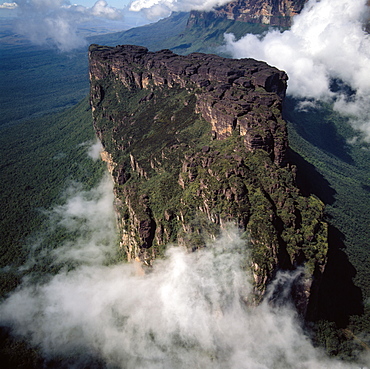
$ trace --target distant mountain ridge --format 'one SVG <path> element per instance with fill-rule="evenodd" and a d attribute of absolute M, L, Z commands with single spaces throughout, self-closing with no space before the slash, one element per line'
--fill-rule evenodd
<path fill-rule="evenodd" d="M 91 43 L 114 46 L 120 44 L 128 44 L 144 46 L 153 51 L 166 48 L 174 51 L 178 54 L 184 55 L 194 52 L 200 52 L 221 54 L 219 48 L 224 42 L 224 33 L 233 33 L 237 40 L 248 33 L 259 34 L 267 31 L 271 27 L 285 28 L 291 25 L 293 16 L 301 12 L 307 0 L 236 0 L 209 12 L 203 12 L 197 11 L 174 13 L 169 17 L 154 23 L 113 34 L 90 38 Z"/>
<path fill-rule="evenodd" d="M 207 12 L 191 11 L 189 19 L 188 26 L 191 27 L 195 24 L 199 24 L 208 21 L 219 18 L 226 18 L 230 20 L 242 22 L 257 23 L 273 26 L 288 27 L 291 25 L 293 16 L 299 14 L 307 0 L 235 0 L 223 6 L 215 8 L 215 10 L 211 12 Z"/>

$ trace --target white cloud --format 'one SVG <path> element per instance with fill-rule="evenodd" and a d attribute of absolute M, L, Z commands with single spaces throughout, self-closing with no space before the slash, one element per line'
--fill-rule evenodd
<path fill-rule="evenodd" d="M 106 175 L 98 186 L 88 191 L 83 190 L 79 184 L 71 185 L 66 193 L 67 198 L 65 204 L 54 207 L 48 214 L 51 224 L 51 228 L 56 227 L 64 229 L 65 234 L 75 234 L 79 235 L 71 240 L 60 243 L 59 247 L 51 251 L 54 260 L 58 263 L 70 261 L 81 263 L 98 264 L 102 264 L 108 256 L 114 253 L 116 244 L 115 243 L 116 226 L 113 205 L 114 201 L 113 188 L 113 183 L 110 177 Z"/>
<path fill-rule="evenodd" d="M 236 58 L 251 57 L 264 61 L 286 71 L 289 75 L 288 88 L 288 93 L 299 98 L 318 99 L 334 99 L 339 101 L 335 106 L 343 112 L 356 114 L 357 123 L 353 122 L 357 128 L 368 134 L 370 122 L 370 109 L 365 107 L 369 105 L 370 87 L 370 36 L 364 30 L 363 22 L 368 19 L 369 9 L 366 4 L 366 0 L 310 0 L 301 13 L 295 17 L 291 29 L 281 33 L 277 31 L 270 31 L 262 38 L 249 34 L 237 41 L 232 35 L 226 35 L 226 50 Z M 330 83 L 332 79 L 339 79 L 352 88 L 356 93 L 348 105 L 340 94 L 330 90 Z"/>
<path fill-rule="evenodd" d="M 91 158 L 95 161 L 101 158 L 101 153 L 103 149 L 103 147 L 100 141 L 98 139 L 94 144 L 90 145 L 87 152 L 88 156 Z"/>
<path fill-rule="evenodd" d="M 115 8 L 109 6 L 105 0 L 98 0 L 91 9 L 80 5 L 71 5 L 68 1 L 62 0 L 22 0 L 17 2 L 19 11 L 17 20 L 15 24 L 16 31 L 27 38 L 33 43 L 41 45 L 45 44 L 55 46 L 62 51 L 69 51 L 86 45 L 86 41 L 78 34 L 78 25 L 94 17 L 99 17 L 109 19 L 118 19 L 122 18 L 122 12 Z"/>
<path fill-rule="evenodd" d="M 193 367 L 221 369 L 276 368 L 334 369 L 357 367 L 326 358 L 314 348 L 300 328 L 296 314 L 287 307 L 273 307 L 266 302 L 257 307 L 247 306 L 244 301 L 252 289 L 249 276 L 242 267 L 246 258 L 246 243 L 234 229 L 229 229 L 215 242 L 199 252 L 191 253 L 180 247 L 169 248 L 166 259 L 156 261 L 154 268 L 144 275 L 138 272 L 134 264 L 107 266 L 100 264 L 85 264 L 70 272 L 62 272 L 44 284 L 25 284 L 0 305 L 0 323 L 12 327 L 14 333 L 25 336 L 34 344 L 39 346 L 47 358 L 66 353 L 70 358 L 75 355 L 72 367 L 82 367 L 83 353 L 98 355 L 108 366 L 127 369 L 134 368 L 189 368 Z M 278 280 L 287 282 L 295 277 L 285 273 Z M 80 211 L 67 208 L 67 213 L 80 215 Z"/>
<path fill-rule="evenodd" d="M 150 19 L 157 19 L 162 18 L 168 16 L 173 12 L 197 10 L 202 11 L 209 11 L 218 6 L 223 5 L 233 0 L 204 0 L 206 1 L 198 0 L 134 0 L 130 6 L 130 11 L 143 11 L 146 16 Z"/>
<path fill-rule="evenodd" d="M 18 7 L 17 3 L 16 2 L 8 3 L 10 2 L 5 2 L 2 4 L 0 4 L 0 9 L 14 9 Z"/>
<path fill-rule="evenodd" d="M 81 265 L 100 265 L 104 263 L 117 253 L 117 241 L 116 220 L 114 206 L 113 181 L 107 173 L 98 185 L 90 190 L 85 190 L 80 182 L 72 182 L 61 197 L 62 204 L 55 206 L 49 210 L 42 211 L 46 218 L 41 230 L 30 239 L 28 243 L 29 254 L 26 262 L 20 269 L 24 271 L 29 271 L 37 265 L 47 264 L 59 267 Z"/>
<path fill-rule="evenodd" d="M 118 19 L 122 17 L 121 13 L 117 11 L 117 9 L 110 7 L 106 1 L 104 0 L 98 0 L 90 10 L 90 12 L 93 16 L 105 18 L 110 19 Z"/>

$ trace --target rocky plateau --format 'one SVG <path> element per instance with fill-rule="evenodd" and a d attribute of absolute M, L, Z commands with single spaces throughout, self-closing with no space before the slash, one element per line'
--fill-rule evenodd
<path fill-rule="evenodd" d="M 254 301 L 259 301 L 278 270 L 292 270 L 300 266 L 306 266 L 294 291 L 301 314 L 305 314 L 325 266 L 328 246 L 327 237 L 327 225 L 323 220 L 324 205 L 314 196 L 303 196 L 295 182 L 295 167 L 290 164 L 286 124 L 281 115 L 287 82 L 285 73 L 262 62 L 250 59 L 232 60 L 213 55 L 196 53 L 181 57 L 168 50 L 150 52 L 144 47 L 128 45 L 113 47 L 91 45 L 89 51 L 91 91 L 90 96 L 95 130 L 105 149 L 105 156 L 114 179 L 121 244 L 128 261 L 136 259 L 149 267 L 155 258 L 164 256 L 166 244 L 173 243 L 186 246 L 191 250 L 206 246 L 227 224 L 234 223 L 243 233 L 252 259 L 247 267 L 253 277 L 255 286 Z"/>

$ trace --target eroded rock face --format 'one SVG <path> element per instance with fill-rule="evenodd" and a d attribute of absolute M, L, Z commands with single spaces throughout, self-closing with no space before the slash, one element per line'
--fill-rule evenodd
<path fill-rule="evenodd" d="M 259 23 L 272 26 L 288 27 L 291 26 L 293 16 L 300 13 L 307 0 L 238 0 L 227 3 L 226 5 L 217 8 L 212 12 L 204 12 L 192 11 L 189 18 L 188 27 L 191 27 L 196 24 L 201 24 L 215 18 L 225 18 L 237 21 L 253 23 Z"/>
<path fill-rule="evenodd" d="M 196 53 L 185 56 L 176 55 L 167 49 L 153 54 L 143 47 L 126 45 L 113 48 L 90 46 L 90 73 L 96 81 L 101 80 L 112 74 L 128 89 L 145 89 L 149 91 L 156 86 L 166 86 L 171 87 L 176 85 L 196 93 L 197 99 L 196 109 L 212 126 L 212 130 L 215 138 L 222 139 L 229 136 L 236 130 L 244 137 L 246 147 L 250 150 L 264 149 L 278 165 L 283 165 L 287 146 L 287 138 L 286 127 L 281 115 L 282 100 L 285 96 L 287 77 L 285 73 L 264 63 L 250 59 L 243 59 L 239 60 L 222 58 L 218 56 Z M 93 108 L 102 97 L 102 91 L 100 86 L 96 84 L 92 93 Z M 152 96 L 148 94 L 144 99 L 149 100 Z"/>
<path fill-rule="evenodd" d="M 323 204 L 313 196 L 302 196 L 295 183 L 295 170 L 289 163 L 287 156 L 288 144 L 286 126 L 281 113 L 287 78 L 286 74 L 264 63 L 249 59 L 233 60 L 205 54 L 176 55 L 167 50 L 153 53 L 142 47 L 130 46 L 107 47 L 92 45 L 89 50 L 91 91 L 90 96 L 95 130 L 104 147 L 115 183 L 121 244 L 129 260 L 137 259 L 148 265 L 163 252 L 167 244 L 174 243 L 194 249 L 204 246 L 209 239 L 216 236 L 225 224 L 232 222 L 249 235 L 245 246 L 250 248 L 251 262 L 249 266 L 255 282 L 255 296 L 256 302 L 264 294 L 266 286 L 279 269 L 292 269 L 305 264 L 307 273 L 304 278 L 304 299 L 300 299 L 301 312 L 307 307 L 312 273 L 322 273 L 326 260 L 327 246 L 327 227 L 323 219 Z"/>

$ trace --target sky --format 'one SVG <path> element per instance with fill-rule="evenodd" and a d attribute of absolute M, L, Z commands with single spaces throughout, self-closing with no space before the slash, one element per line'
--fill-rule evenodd
<path fill-rule="evenodd" d="M 125 7 L 129 4 L 131 0 L 109 0 L 108 3 L 111 6 L 116 8 L 121 9 Z M 74 3 L 85 6 L 86 7 L 91 7 L 94 5 L 95 1 L 96 0 L 78 0 L 74 1 L 71 1 L 71 3 Z"/>
<path fill-rule="evenodd" d="M 161 0 L 108 0 L 108 6 L 120 9 L 133 5 L 131 10 L 136 11 L 147 8 L 146 9 L 160 7 L 175 10 L 183 10 L 185 11 L 193 9 L 204 10 L 210 10 L 214 6 L 219 6 L 231 1 L 232 0 Z M 65 4 L 80 5 L 88 8 L 93 7 L 97 0 L 80 0 L 72 1 L 67 0 L 63 1 L 57 0 L 46 1 L 32 0 L 28 3 L 49 4 Z M 9 4 L 16 3 L 21 4 L 23 0 L 0 0 L 0 6 L 2 3 L 5 8 Z"/>
<path fill-rule="evenodd" d="M 109 5 L 116 8 L 120 8 L 120 9 L 125 7 L 129 4 L 131 0 L 109 0 Z M 85 7 L 91 7 L 95 4 L 96 0 L 77 0 L 75 1 L 70 1 L 71 4 L 75 4 L 84 6 Z M 14 2 L 11 0 L 0 0 L 0 6 L 2 3 L 4 7 L 6 4 L 10 4 Z"/>

